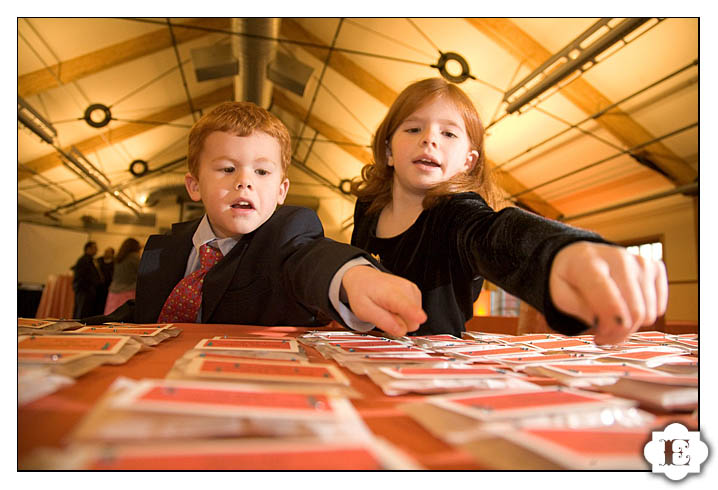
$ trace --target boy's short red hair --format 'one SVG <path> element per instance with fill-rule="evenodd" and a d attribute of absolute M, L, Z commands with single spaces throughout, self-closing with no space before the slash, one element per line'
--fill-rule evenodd
<path fill-rule="evenodd" d="M 255 131 L 261 131 L 276 139 L 280 145 L 282 173 L 285 178 L 291 159 L 291 139 L 287 128 L 275 115 L 251 102 L 226 102 L 219 105 L 196 122 L 190 131 L 188 142 L 188 162 L 189 172 L 198 179 L 200 161 L 199 160 L 205 139 L 213 132 L 220 131 L 242 137 L 251 135 Z"/>

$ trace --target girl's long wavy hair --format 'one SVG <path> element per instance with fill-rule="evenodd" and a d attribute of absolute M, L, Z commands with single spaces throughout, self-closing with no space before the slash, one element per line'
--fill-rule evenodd
<path fill-rule="evenodd" d="M 379 212 L 391 202 L 394 167 L 387 165 L 391 139 L 395 131 L 408 116 L 425 104 L 438 98 L 442 98 L 452 103 L 463 117 L 470 144 L 470 150 L 475 150 L 479 155 L 476 162 L 469 171 L 461 173 L 429 190 L 423 201 L 423 208 L 427 209 L 437 204 L 441 198 L 451 194 L 471 191 L 479 193 L 491 206 L 497 206 L 502 200 L 501 195 L 485 162 L 484 141 L 484 128 L 477 111 L 469 97 L 457 86 L 448 82 L 441 78 L 431 78 L 416 82 L 408 86 L 399 94 L 375 133 L 372 144 L 374 163 L 362 167 L 361 176 L 353 179 L 350 192 L 362 201 L 371 201 L 367 214 Z"/>
<path fill-rule="evenodd" d="M 128 238 L 123 241 L 115 258 L 115 263 L 119 264 L 130 254 L 134 252 L 139 252 L 141 248 L 139 243 L 136 239 L 132 238 Z"/>

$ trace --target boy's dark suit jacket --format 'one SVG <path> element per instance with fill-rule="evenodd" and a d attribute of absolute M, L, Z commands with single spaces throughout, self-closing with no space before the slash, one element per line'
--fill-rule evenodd
<path fill-rule="evenodd" d="M 329 285 L 336 271 L 349 260 L 361 256 L 382 269 L 367 253 L 360 249 L 324 237 L 321 222 L 311 209 L 281 205 L 265 223 L 252 233 L 243 236 L 234 248 L 209 271 L 204 279 L 201 318 L 201 323 L 215 323 L 269 325 L 315 325 L 328 323 L 332 318 L 344 324 L 328 298 Z M 82 319 L 86 324 L 97 324 L 109 321 L 119 321 L 139 323 L 156 323 L 165 301 L 175 286 L 184 276 L 189 254 L 193 246 L 192 237 L 200 222 L 200 219 L 173 225 L 171 234 L 151 236 L 146 244 L 139 268 L 135 300 L 126 303 L 109 315 Z"/>

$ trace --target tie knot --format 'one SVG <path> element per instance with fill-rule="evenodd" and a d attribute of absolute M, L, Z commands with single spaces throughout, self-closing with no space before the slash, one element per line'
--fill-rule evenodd
<path fill-rule="evenodd" d="M 201 269 L 209 269 L 215 265 L 223 256 L 222 252 L 218 249 L 210 246 L 209 244 L 203 244 L 200 248 L 200 265 Z"/>

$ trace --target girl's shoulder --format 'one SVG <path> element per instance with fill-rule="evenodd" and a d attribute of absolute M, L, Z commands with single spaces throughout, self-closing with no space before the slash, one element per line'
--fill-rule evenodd
<path fill-rule="evenodd" d="M 483 197 L 477 193 L 473 192 L 462 192 L 464 193 L 451 194 L 444 196 L 434 208 L 438 211 L 443 213 L 449 211 L 464 209 L 484 209 L 489 208 L 489 206 Z"/>

